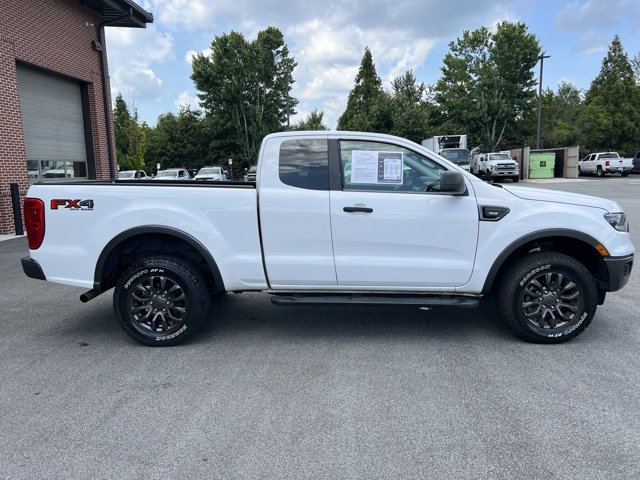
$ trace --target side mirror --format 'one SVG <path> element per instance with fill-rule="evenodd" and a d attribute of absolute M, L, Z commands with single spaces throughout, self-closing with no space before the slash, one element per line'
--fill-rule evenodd
<path fill-rule="evenodd" d="M 456 196 L 466 196 L 468 193 L 466 185 L 463 174 L 459 172 L 453 171 L 446 171 L 441 174 L 440 185 L 440 192 Z"/>

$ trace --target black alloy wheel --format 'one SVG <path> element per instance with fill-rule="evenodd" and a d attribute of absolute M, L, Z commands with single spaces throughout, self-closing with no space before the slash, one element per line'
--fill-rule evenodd
<path fill-rule="evenodd" d="M 151 257 L 135 263 L 122 274 L 114 289 L 114 308 L 119 324 L 127 334 L 140 343 L 153 346 L 175 345 L 185 340 L 200 327 L 209 310 L 211 298 L 206 282 L 200 272 L 182 259 L 175 257 Z"/>

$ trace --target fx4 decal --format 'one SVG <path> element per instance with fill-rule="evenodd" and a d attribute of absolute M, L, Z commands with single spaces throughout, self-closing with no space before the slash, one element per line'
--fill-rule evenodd
<path fill-rule="evenodd" d="M 66 199 L 51 199 L 51 210 L 57 210 L 62 207 L 63 208 L 73 210 L 93 210 L 94 206 L 94 200 Z"/>

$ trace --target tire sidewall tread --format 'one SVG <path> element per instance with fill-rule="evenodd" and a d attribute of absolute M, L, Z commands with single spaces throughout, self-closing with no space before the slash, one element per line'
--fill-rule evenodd
<path fill-rule="evenodd" d="M 178 257 L 168 256 L 154 256 L 139 261 L 133 264 L 124 271 L 116 283 L 113 296 L 113 308 L 119 325 L 130 337 L 142 344 L 150 346 L 169 346 L 176 345 L 186 340 L 200 328 L 210 309 L 210 292 L 203 276 L 186 261 Z M 178 280 L 189 301 L 188 315 L 183 326 L 177 331 L 164 337 L 151 334 L 145 335 L 132 325 L 132 320 L 128 314 L 127 299 L 128 289 L 136 279 L 147 275 L 151 273 L 160 273 Z"/>
<path fill-rule="evenodd" d="M 582 263 L 567 255 L 556 252 L 536 252 L 528 255 L 515 262 L 505 273 L 497 285 L 496 304 L 504 320 L 516 335 L 528 342 L 537 343 L 561 343 L 576 337 L 588 327 L 594 317 L 597 306 L 597 287 L 591 274 Z M 580 283 L 582 294 L 583 309 L 579 314 L 580 318 L 579 322 L 567 325 L 564 330 L 547 335 L 543 335 L 527 327 L 527 321 L 521 313 L 517 304 L 522 287 L 520 284 L 545 269 L 563 271 L 571 275 L 573 280 Z"/>

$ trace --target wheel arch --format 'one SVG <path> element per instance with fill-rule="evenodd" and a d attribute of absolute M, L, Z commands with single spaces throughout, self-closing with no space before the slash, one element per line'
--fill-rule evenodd
<path fill-rule="evenodd" d="M 147 256 L 160 253 L 173 255 L 195 263 L 211 282 L 216 290 L 224 292 L 225 288 L 223 279 L 217 264 L 210 252 L 199 240 L 184 232 L 171 227 L 150 225 L 132 228 L 117 235 L 104 247 L 98 258 L 94 274 L 94 289 L 105 290 L 115 285 L 118 275 L 138 260 Z"/>
<path fill-rule="evenodd" d="M 556 251 L 567 255 L 581 262 L 593 275 L 599 289 L 605 290 L 609 282 L 608 273 L 602 256 L 595 248 L 601 243 L 593 237 L 582 232 L 568 229 L 547 229 L 525 235 L 511 243 L 497 258 L 490 269 L 481 292 L 486 294 L 491 292 L 500 276 L 513 261 L 533 251 Z"/>

